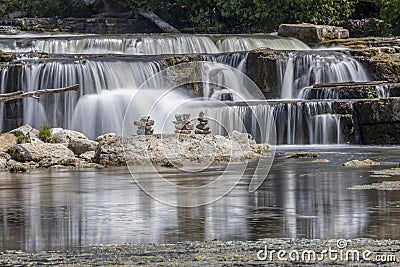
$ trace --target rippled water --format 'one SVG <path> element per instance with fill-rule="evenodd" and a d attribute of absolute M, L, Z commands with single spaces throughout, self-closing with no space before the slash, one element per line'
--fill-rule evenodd
<path fill-rule="evenodd" d="M 252 240 L 275 237 L 304 238 L 347 238 L 368 237 L 380 239 L 400 239 L 400 196 L 397 191 L 363 191 L 346 189 L 355 185 L 397 179 L 371 177 L 369 170 L 387 168 L 399 164 L 400 147 L 350 147 L 346 146 L 324 147 L 309 147 L 280 147 L 268 178 L 258 192 L 252 194 L 248 193 L 248 176 L 241 180 L 237 187 L 224 198 L 212 204 L 196 208 L 180 208 L 165 205 L 147 196 L 134 182 L 126 168 L 109 168 L 101 170 L 87 170 L 77 171 L 69 170 L 37 171 L 26 174 L 15 174 L 1 173 L 0 194 L 0 250 L 10 249 L 35 250 L 67 250 L 95 244 L 137 243 L 161 242 L 166 243 L 186 240 Z M 311 159 L 289 159 L 283 151 L 316 151 L 322 159 L 329 159 L 330 163 L 316 163 Z M 202 179 L 213 179 L 221 170 L 220 165 L 200 176 L 173 174 L 176 180 L 181 179 L 193 184 L 201 183 Z M 341 165 L 349 159 L 376 159 L 383 162 L 381 166 L 362 168 L 346 168 Z M 158 178 L 150 176 L 156 188 Z M 203 197 L 209 197 L 213 192 L 205 192 Z M 178 192 L 175 196 L 178 203 L 181 196 Z"/>

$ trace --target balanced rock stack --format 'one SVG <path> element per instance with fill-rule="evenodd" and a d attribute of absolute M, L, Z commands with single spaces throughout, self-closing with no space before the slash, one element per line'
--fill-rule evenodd
<path fill-rule="evenodd" d="M 176 116 L 175 114 L 176 121 L 172 122 L 175 124 L 175 133 L 184 134 L 190 134 L 194 127 L 192 123 L 190 121 L 190 114 L 177 114 Z"/>
<path fill-rule="evenodd" d="M 148 116 L 140 118 L 140 121 L 136 121 L 135 120 L 134 125 L 138 127 L 137 134 L 138 135 L 152 135 L 154 131 L 152 128 L 153 125 L 154 127 L 154 120 L 151 120 L 149 116 Z"/>
<path fill-rule="evenodd" d="M 208 125 L 208 121 L 205 116 L 204 112 L 200 112 L 198 118 L 199 123 L 196 127 L 195 134 L 210 134 L 211 132 L 211 131 Z"/>

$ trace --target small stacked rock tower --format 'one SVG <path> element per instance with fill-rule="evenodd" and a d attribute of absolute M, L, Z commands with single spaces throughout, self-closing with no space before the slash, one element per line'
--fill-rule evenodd
<path fill-rule="evenodd" d="M 152 128 L 153 125 L 154 127 L 154 120 L 151 120 L 150 117 L 151 116 L 141 117 L 140 121 L 135 121 L 133 125 L 138 126 L 137 135 L 152 135 L 154 131 Z"/>
<path fill-rule="evenodd" d="M 198 118 L 199 123 L 196 127 L 195 134 L 210 134 L 211 132 L 211 131 L 208 125 L 208 121 L 205 117 L 205 116 L 204 112 L 200 112 Z"/>
<path fill-rule="evenodd" d="M 172 122 L 175 124 L 175 133 L 184 134 L 190 134 L 194 127 L 192 123 L 190 121 L 190 114 L 177 114 L 176 116 L 175 114 L 176 121 Z"/>

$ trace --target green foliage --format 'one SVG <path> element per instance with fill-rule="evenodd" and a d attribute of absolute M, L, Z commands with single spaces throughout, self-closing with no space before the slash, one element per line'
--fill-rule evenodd
<path fill-rule="evenodd" d="M 89 11 L 88 7 L 80 0 L 56 0 L 58 1 L 50 0 L 37 1 L 35 0 L 7 0 L 2 6 L 3 11 L 0 15 L 1 17 L 9 13 L 16 11 L 26 11 L 28 14 L 28 16 L 37 17 L 53 17 L 55 16 L 66 17 L 70 16 L 79 17 L 87 15 Z"/>
<path fill-rule="evenodd" d="M 326 24 L 330 25 L 338 23 L 340 21 L 349 19 L 354 12 L 355 11 L 355 7 L 359 0 L 334 0 L 336 1 L 328 0 L 291 0 L 290 3 L 291 8 L 288 11 L 295 22 L 305 22 L 319 24 Z"/>
<path fill-rule="evenodd" d="M 43 142 L 48 143 L 51 141 L 51 133 L 50 129 L 46 123 L 45 123 L 40 127 L 39 132 L 39 137 Z"/>
<path fill-rule="evenodd" d="M 355 7 L 359 0 L 285 0 L 278 1 L 272 0 L 207 0 L 203 1 L 179 0 L 176 2 L 188 8 L 188 15 L 195 28 L 204 29 L 209 27 L 218 29 L 220 25 L 224 25 L 225 29 L 229 29 L 237 32 L 274 31 L 282 23 L 293 23 L 306 22 L 320 24 L 335 24 L 342 20 L 348 19 L 355 12 Z"/>
<path fill-rule="evenodd" d="M 18 136 L 17 137 L 17 144 L 22 144 L 20 143 L 24 142 L 25 138 L 26 137 L 22 134 Z"/>
<path fill-rule="evenodd" d="M 380 8 L 380 14 L 381 18 L 392 25 L 393 29 L 392 29 L 394 34 L 396 35 L 400 34 L 400 0 L 378 0 L 378 4 Z"/>

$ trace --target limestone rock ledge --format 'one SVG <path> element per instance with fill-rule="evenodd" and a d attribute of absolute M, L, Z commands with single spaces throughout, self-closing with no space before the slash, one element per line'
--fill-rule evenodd
<path fill-rule="evenodd" d="M 160 165 L 172 162 L 180 164 L 191 164 L 195 163 L 241 161 L 248 159 L 253 159 L 261 157 L 264 153 L 270 153 L 268 146 L 256 144 L 255 140 L 248 134 L 234 131 L 228 137 L 213 135 L 189 135 L 171 134 L 140 136 L 130 136 L 126 137 L 114 136 L 102 139 L 97 148 L 94 162 L 98 164 L 115 166 L 129 164 L 136 164 L 140 165 L 147 164 L 153 164 Z"/>

